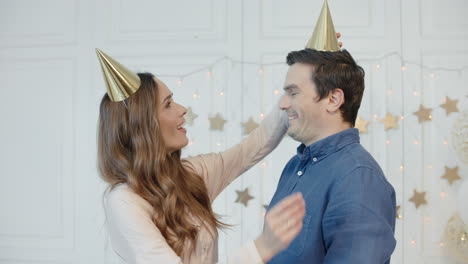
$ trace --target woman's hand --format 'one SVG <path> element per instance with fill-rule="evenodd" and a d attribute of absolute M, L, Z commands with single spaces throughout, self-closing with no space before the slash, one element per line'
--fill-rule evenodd
<path fill-rule="evenodd" d="M 305 202 L 301 193 L 295 193 L 285 198 L 272 208 L 266 215 L 265 225 L 263 233 L 255 240 L 255 244 L 260 255 L 263 261 L 266 262 L 278 253 L 289 246 L 292 241 L 299 233 L 302 227 L 302 220 L 305 214 Z"/>
<path fill-rule="evenodd" d="M 341 38 L 341 33 L 339 32 L 337 32 L 336 35 L 336 36 L 339 41 L 340 36 Z M 342 42 L 338 42 L 340 48 L 342 48 L 343 44 Z"/>

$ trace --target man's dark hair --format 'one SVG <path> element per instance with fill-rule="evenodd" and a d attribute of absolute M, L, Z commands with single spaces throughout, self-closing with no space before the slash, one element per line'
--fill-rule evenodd
<path fill-rule="evenodd" d="M 311 79 L 317 87 L 317 92 L 319 96 L 319 101 L 326 97 L 331 92 L 336 88 L 340 88 L 344 94 L 344 103 L 341 105 L 340 110 L 344 121 L 350 123 L 354 126 L 357 115 L 361 102 L 364 90 L 364 79 L 365 73 L 362 67 L 357 65 L 350 53 L 345 50 L 335 52 L 319 51 L 309 48 L 302 50 L 290 52 L 287 56 L 287 64 L 290 65 L 297 63 L 309 64 L 314 66 L 315 71 L 311 73 Z"/>

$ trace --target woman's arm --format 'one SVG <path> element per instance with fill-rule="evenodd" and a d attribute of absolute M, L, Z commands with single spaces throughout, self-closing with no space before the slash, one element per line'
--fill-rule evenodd
<path fill-rule="evenodd" d="M 206 154 L 193 157 L 186 160 L 189 166 L 195 170 L 195 172 L 202 176 L 207 186 L 209 196 L 212 201 L 235 179 L 262 159 L 278 146 L 285 134 L 288 128 L 288 119 L 286 113 L 276 105 L 261 123 L 259 127 L 254 130 L 238 144 L 223 152 Z"/>

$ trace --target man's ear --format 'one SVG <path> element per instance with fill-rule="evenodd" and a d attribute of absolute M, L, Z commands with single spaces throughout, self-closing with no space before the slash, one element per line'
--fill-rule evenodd
<path fill-rule="evenodd" d="M 345 101 L 344 93 L 342 89 L 340 88 L 336 88 L 332 90 L 328 96 L 328 100 L 327 109 L 328 112 L 337 112 L 341 106 Z"/>

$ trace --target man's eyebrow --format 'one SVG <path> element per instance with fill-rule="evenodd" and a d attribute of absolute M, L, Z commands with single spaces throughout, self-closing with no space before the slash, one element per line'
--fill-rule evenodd
<path fill-rule="evenodd" d="M 172 98 L 173 94 L 172 92 L 171 94 L 166 97 L 163 101 L 163 103 L 167 100 L 171 98 Z"/>
<path fill-rule="evenodd" d="M 298 89 L 299 87 L 295 84 L 291 84 L 289 85 L 288 85 L 283 88 L 285 92 L 286 91 L 287 92 L 289 90 L 294 89 Z"/>

